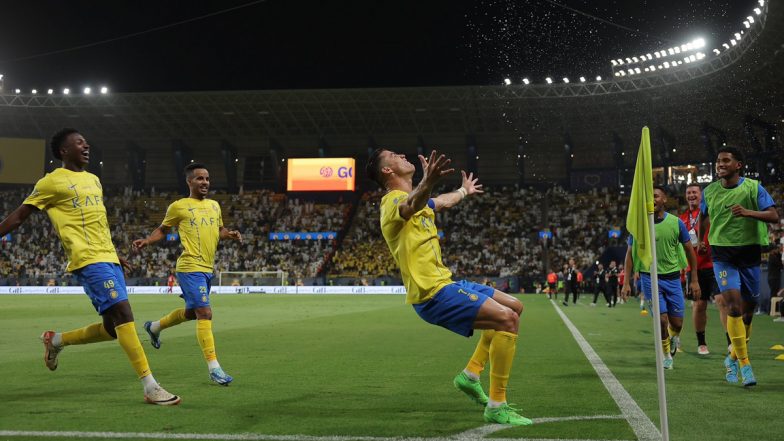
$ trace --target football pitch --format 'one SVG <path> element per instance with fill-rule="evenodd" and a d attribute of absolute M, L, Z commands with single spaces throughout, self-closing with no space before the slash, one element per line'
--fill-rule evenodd
<path fill-rule="evenodd" d="M 140 325 L 183 305 L 175 295 L 131 295 L 138 330 L 156 379 L 168 390 L 184 398 L 180 406 L 162 407 L 144 404 L 141 387 L 118 344 L 111 342 L 64 348 L 56 372 L 45 369 L 39 336 L 44 329 L 67 330 L 98 321 L 88 299 L 82 295 L 0 295 L 0 372 L 4 381 L 0 391 L 0 439 L 163 439 L 369 441 L 504 439 L 657 440 L 659 421 L 651 318 L 640 316 L 636 302 L 613 308 L 587 306 L 587 295 L 579 305 L 557 306 L 542 295 L 521 295 L 525 307 L 509 390 L 509 401 L 535 422 L 534 426 L 511 428 L 483 423 L 482 410 L 453 388 L 452 379 L 465 365 L 478 339 L 466 339 L 421 321 L 399 295 L 213 295 L 214 330 L 219 361 L 236 380 L 228 388 L 211 384 L 195 336 L 195 325 L 192 321 L 164 331 L 161 350 L 152 349 Z M 780 414 L 784 385 L 784 364 L 769 347 L 784 343 L 784 326 L 764 316 L 755 318 L 750 351 L 759 386 L 749 390 L 725 383 L 722 362 L 726 345 L 715 308 L 710 307 L 708 332 L 709 356 L 698 356 L 689 314 L 684 327 L 682 352 L 675 357 L 675 369 L 666 372 L 670 430 L 672 440 L 721 440 L 741 436 L 745 439 L 783 439 Z M 487 387 L 487 370 L 482 382 Z"/>

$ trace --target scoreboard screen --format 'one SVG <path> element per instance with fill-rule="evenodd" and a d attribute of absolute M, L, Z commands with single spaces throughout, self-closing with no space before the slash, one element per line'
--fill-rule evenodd
<path fill-rule="evenodd" d="M 355 191 L 355 158 L 289 158 L 287 165 L 287 191 Z"/>

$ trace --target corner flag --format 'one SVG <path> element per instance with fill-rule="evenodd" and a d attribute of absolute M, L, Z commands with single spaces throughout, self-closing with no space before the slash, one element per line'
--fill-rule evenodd
<path fill-rule="evenodd" d="M 648 215 L 654 212 L 651 151 L 649 131 L 648 127 L 643 127 L 641 141 L 636 164 L 628 213 L 627 214 L 626 227 L 635 239 L 636 253 L 645 268 L 650 267 L 652 261 L 652 249 L 655 245 L 651 239 L 648 223 Z"/>

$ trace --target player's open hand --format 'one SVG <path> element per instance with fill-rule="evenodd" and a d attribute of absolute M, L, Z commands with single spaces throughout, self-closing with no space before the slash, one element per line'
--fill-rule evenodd
<path fill-rule="evenodd" d="M 462 181 L 462 186 L 465 190 L 467 195 L 478 193 L 483 193 L 482 189 L 483 185 L 477 183 L 479 178 L 474 178 L 472 173 L 466 175 L 465 171 L 461 169 Z"/>
<path fill-rule="evenodd" d="M 132 270 L 133 270 L 133 266 L 127 260 L 123 258 L 118 256 L 119 261 L 126 275 L 129 275 Z"/>
<path fill-rule="evenodd" d="M 437 156 L 437 153 L 434 149 L 427 160 L 423 155 L 418 155 L 423 171 L 423 176 L 422 180 L 428 185 L 433 185 L 439 181 L 442 177 L 454 172 L 455 168 L 447 168 L 451 162 L 451 159 L 446 158 L 446 156 L 442 154 Z"/>
<path fill-rule="evenodd" d="M 621 291 L 622 296 L 627 297 L 630 295 L 631 291 L 631 287 L 629 283 L 624 283 L 622 288 Z"/>
<path fill-rule="evenodd" d="M 738 217 L 747 217 L 748 215 L 749 210 L 738 204 L 731 206 L 731 209 L 733 216 Z"/>
<path fill-rule="evenodd" d="M 133 241 L 132 246 L 133 250 L 137 252 L 141 251 L 144 247 L 145 247 L 150 243 L 145 239 L 138 239 Z"/>

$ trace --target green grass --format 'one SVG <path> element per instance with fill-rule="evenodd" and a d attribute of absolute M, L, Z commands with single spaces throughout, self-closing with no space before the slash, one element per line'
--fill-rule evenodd
<path fill-rule="evenodd" d="M 156 378 L 169 390 L 184 397 L 181 406 L 165 408 L 143 404 L 141 387 L 121 350 L 114 342 L 68 347 L 61 353 L 59 370 L 51 372 L 44 367 L 38 335 L 45 329 L 69 330 L 98 320 L 85 296 L 56 295 L 52 296 L 0 296 L 0 371 L 5 382 L 0 390 L 0 430 L 207 433 L 329 436 L 446 437 L 483 425 L 482 410 L 452 388 L 451 378 L 462 369 L 477 343 L 422 322 L 400 296 L 330 296 L 213 295 L 214 325 L 218 355 L 225 370 L 236 378 L 230 388 L 212 385 L 195 338 L 195 326 L 191 321 L 162 333 L 163 347 L 156 351 L 148 343 L 140 325 L 182 305 L 176 296 L 131 296 L 139 332 Z M 693 355 L 696 344 L 689 322 L 683 337 L 685 352 L 676 357 L 675 370 L 667 373 L 671 439 L 724 439 L 743 426 L 749 439 L 770 439 L 777 431 L 769 420 L 784 393 L 783 362 L 774 361 L 769 345 L 782 342 L 781 329 L 767 319 L 755 321 L 751 353 L 760 386 L 753 390 L 724 384 L 721 360 L 724 341 L 715 312 L 711 310 L 709 340 L 714 354 L 704 359 Z M 540 296 L 522 296 L 526 305 L 508 397 L 530 418 L 621 414 L 618 408 L 549 302 Z M 633 304 L 612 310 L 577 305 L 564 310 L 649 417 L 658 424 L 651 321 L 640 318 Z M 625 420 L 592 420 L 541 424 L 498 431 L 491 437 L 618 439 L 636 438 Z"/>

